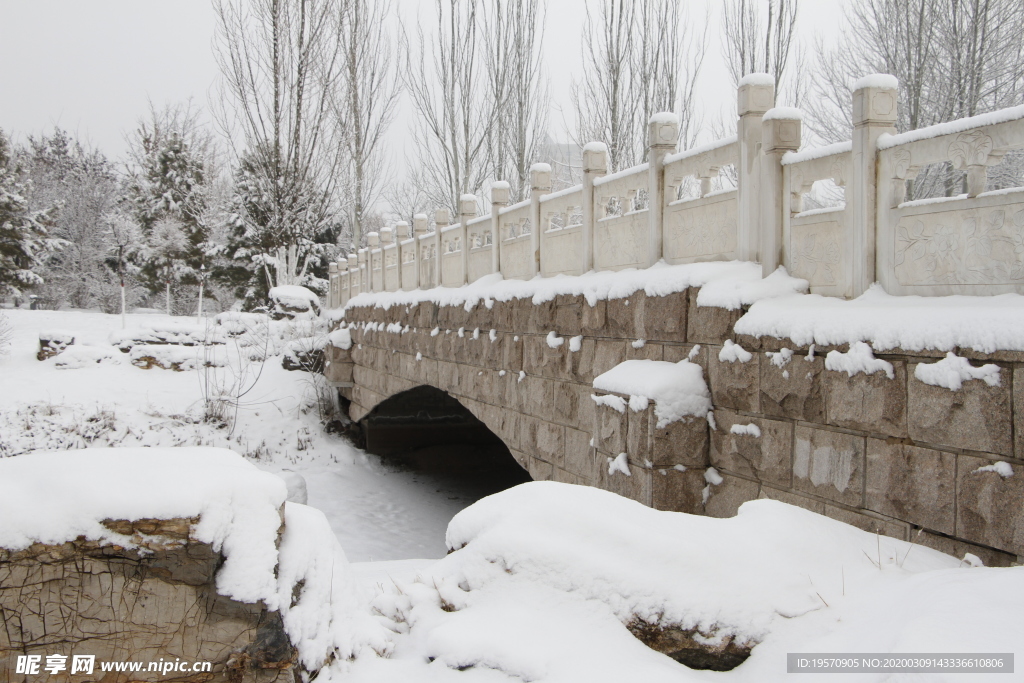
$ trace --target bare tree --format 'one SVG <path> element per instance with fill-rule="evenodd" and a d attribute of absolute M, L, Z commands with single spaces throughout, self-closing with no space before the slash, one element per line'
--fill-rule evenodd
<path fill-rule="evenodd" d="M 448 208 L 455 214 L 459 196 L 467 193 L 478 194 L 489 173 L 488 147 L 497 107 L 488 95 L 485 67 L 483 62 L 478 0 L 435 0 L 436 34 L 430 35 L 417 25 L 417 44 L 414 49 L 409 33 L 403 27 L 402 40 L 405 47 L 404 75 L 406 88 L 417 115 L 414 130 L 421 186 L 431 205 Z M 428 57 L 427 44 L 433 45 Z"/>
<path fill-rule="evenodd" d="M 245 256 L 269 273 L 268 265 L 276 270 L 279 279 L 291 279 L 326 252 L 322 236 L 331 229 L 339 208 L 336 204 L 339 152 L 344 143 L 332 100 L 341 80 L 344 64 L 338 27 L 338 4 L 329 0 L 214 0 L 218 26 L 215 50 L 222 77 L 218 120 L 241 151 L 237 154 L 244 162 L 246 196 L 239 202 L 244 226 Z M 281 261 L 276 255 L 293 247 L 298 248 L 298 259 Z"/>
<path fill-rule="evenodd" d="M 393 43 L 387 28 L 387 19 L 391 9 L 391 0 L 347 0 L 338 15 L 339 29 L 343 37 L 343 86 L 337 93 L 336 107 L 339 119 L 350 133 L 345 138 L 344 168 L 350 202 L 348 212 L 348 228 L 351 234 L 351 244 L 358 248 L 361 244 L 366 214 L 381 197 L 385 168 L 382 144 L 386 132 L 394 118 L 401 90 L 393 59 Z"/>
<path fill-rule="evenodd" d="M 1024 87 L 1024 49 L 1018 37 L 1024 32 L 1024 5 L 1015 0 L 865 0 L 849 7 L 843 41 L 831 49 L 818 45 L 818 72 L 815 79 L 816 96 L 808 102 L 808 127 L 827 143 L 850 138 L 851 84 L 858 76 L 876 72 L 893 74 L 899 81 L 898 131 L 906 131 L 1019 103 Z M 946 163 L 924 169 L 909 185 L 908 197 L 917 198 L 961 192 L 965 174 Z M 1022 169 L 1020 155 L 1011 153 L 988 176 L 994 187 L 1018 185 Z"/>
<path fill-rule="evenodd" d="M 694 100 L 695 87 L 706 50 L 706 22 L 687 15 L 683 4 L 670 0 L 604 0 L 593 14 L 588 6 L 584 33 L 584 73 L 582 79 L 573 85 L 572 98 L 577 117 L 575 142 L 580 145 L 595 139 L 608 145 L 610 170 L 618 170 L 643 161 L 647 154 L 646 123 L 657 112 L 670 111 L 679 113 L 681 122 L 681 143 L 685 148 L 694 144 L 701 122 Z"/>
<path fill-rule="evenodd" d="M 680 115 L 680 146 L 685 149 L 694 145 L 703 120 L 702 113 L 696 110 L 694 98 L 696 82 L 703 64 L 707 42 L 707 21 L 682 15 L 682 4 L 673 0 L 642 0 L 636 4 L 638 32 L 630 67 L 630 90 L 640 103 L 637 149 L 647 151 L 646 124 L 654 113 L 669 111 Z"/>
<path fill-rule="evenodd" d="M 496 179 L 510 181 L 512 203 L 525 199 L 529 192 L 529 168 L 537 159 L 546 136 L 549 95 L 542 73 L 541 62 L 544 31 L 544 17 L 539 0 L 488 0 L 484 5 L 481 17 L 488 48 L 486 52 L 486 69 L 491 101 L 498 104 L 494 121 L 490 128 L 489 155 L 493 175 Z"/>
<path fill-rule="evenodd" d="M 635 144 L 635 130 L 637 126 L 637 103 L 633 100 L 630 88 L 630 69 L 635 37 L 636 13 L 632 0 L 601 0 L 595 11 L 592 3 L 586 5 L 586 19 L 583 32 L 583 48 L 584 68 L 581 80 L 572 84 L 571 99 L 577 117 L 574 141 L 581 146 L 590 141 L 603 141 L 608 147 L 610 171 L 616 171 L 632 165 L 639 156 Z"/>
<path fill-rule="evenodd" d="M 797 16 L 798 0 L 767 0 L 765 14 L 760 9 L 761 4 L 755 0 L 731 0 L 723 6 L 723 32 L 726 61 L 735 84 L 746 74 L 759 72 L 771 74 L 775 79 L 775 90 L 779 92 L 789 63 Z"/>

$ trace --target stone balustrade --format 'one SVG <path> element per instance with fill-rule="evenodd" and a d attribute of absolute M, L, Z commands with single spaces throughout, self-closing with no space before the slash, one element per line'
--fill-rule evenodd
<path fill-rule="evenodd" d="M 854 85 L 851 141 L 803 151 L 800 111 L 776 106 L 773 80 L 760 73 L 743 78 L 738 89 L 737 135 L 675 154 L 679 124 L 673 114 L 656 114 L 648 124 L 648 163 L 608 174 L 608 153 L 603 143 L 589 143 L 583 150 L 583 184 L 551 192 L 551 168 L 539 163 L 530 168 L 531 198 L 509 207 L 509 185 L 501 180 L 492 185 L 490 214 L 477 217 L 477 197 L 462 195 L 455 224 L 444 210 L 436 213 L 432 233 L 424 214 L 411 234 L 405 224 L 368 234 L 368 247 L 333 264 L 328 308 L 340 307 L 359 293 L 462 286 L 494 272 L 517 279 L 649 266 L 662 259 L 671 264 L 736 259 L 760 262 L 766 275 L 781 265 L 809 282 L 812 293 L 854 298 L 878 280 L 890 294 L 992 294 L 1024 291 L 1024 187 L 986 191 L 987 168 L 999 162 L 1008 151 L 1024 148 L 1024 107 L 1013 108 L 896 135 L 897 81 L 891 76 L 868 76 Z M 927 165 L 944 162 L 967 173 L 965 194 L 906 202 L 906 185 Z M 843 188 L 845 204 L 803 211 L 803 198 L 822 179 Z"/>

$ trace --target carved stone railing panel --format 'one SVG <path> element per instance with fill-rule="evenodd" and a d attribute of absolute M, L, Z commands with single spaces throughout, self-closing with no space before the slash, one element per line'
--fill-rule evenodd
<path fill-rule="evenodd" d="M 400 281 L 401 275 L 400 271 L 399 256 L 397 245 L 393 243 L 383 248 L 383 258 L 384 268 L 383 279 L 385 291 L 398 291 L 401 285 Z"/>
<path fill-rule="evenodd" d="M 533 228 L 530 214 L 531 206 L 529 200 L 503 209 L 499 213 L 499 237 L 501 241 L 500 270 L 505 279 L 528 279 L 533 277 L 534 272 L 531 260 L 533 256 L 531 243 Z"/>
<path fill-rule="evenodd" d="M 418 287 L 417 277 L 416 250 L 416 239 L 409 239 L 401 242 L 400 247 L 401 263 L 400 267 L 401 271 L 401 289 L 404 291 L 410 291 Z"/>
<path fill-rule="evenodd" d="M 575 186 L 561 192 L 545 195 L 540 198 L 541 219 L 540 242 L 540 272 L 545 277 L 559 274 L 580 275 L 583 271 L 582 244 L 583 186 Z"/>
<path fill-rule="evenodd" d="M 850 210 L 847 205 L 803 211 L 803 196 L 810 192 L 815 182 L 831 179 L 838 187 L 844 187 L 851 171 L 852 157 L 852 143 L 846 142 L 783 155 L 783 195 L 787 208 L 783 213 L 783 263 L 791 275 L 808 280 L 813 293 L 835 296 L 853 296 L 851 260 L 853 252 Z"/>
<path fill-rule="evenodd" d="M 598 270 L 617 270 L 634 267 L 646 267 L 647 257 L 649 220 L 647 207 L 642 208 L 649 186 L 648 164 L 644 164 L 595 180 L 594 267 Z"/>
<path fill-rule="evenodd" d="M 454 287 L 462 285 L 465 281 L 462 269 L 461 240 L 461 227 L 458 223 L 442 229 L 440 235 L 440 266 L 441 278 L 440 282 L 441 286 Z"/>
<path fill-rule="evenodd" d="M 676 264 L 715 260 L 732 260 L 736 258 L 737 243 L 738 199 L 737 190 L 728 190 L 696 199 L 674 201 L 666 207 L 664 226 L 664 257 L 667 262 Z"/>
<path fill-rule="evenodd" d="M 891 294 L 993 294 L 1024 291 L 1024 187 L 985 192 L 986 168 L 1000 162 L 1007 151 L 1024 148 L 1024 107 L 1017 107 L 879 139 L 878 164 L 878 279 Z M 966 194 L 906 202 L 905 181 L 914 179 L 926 165 L 948 161 L 955 169 L 967 171 Z"/>
<path fill-rule="evenodd" d="M 486 237 L 486 243 L 479 246 L 472 246 L 469 253 L 469 281 L 472 282 L 482 277 L 491 273 L 492 263 L 492 252 L 493 246 L 490 242 L 490 216 L 485 216 L 488 219 Z M 476 239 L 472 244 L 484 241 L 484 234 L 476 234 Z"/>
<path fill-rule="evenodd" d="M 420 277 L 419 287 L 424 289 L 432 287 L 437 281 L 437 263 L 438 255 L 436 250 L 435 233 L 430 233 L 418 238 Z"/>

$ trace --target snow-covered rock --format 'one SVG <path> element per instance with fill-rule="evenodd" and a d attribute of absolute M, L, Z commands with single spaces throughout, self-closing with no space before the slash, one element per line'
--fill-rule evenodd
<path fill-rule="evenodd" d="M 543 682 L 696 681 L 708 679 L 659 653 L 703 666 L 716 661 L 734 664 L 751 654 L 741 666 L 715 679 L 754 682 L 784 680 L 786 652 L 1011 652 L 1024 634 L 1018 615 L 1024 607 L 1024 569 L 986 569 L 921 546 L 877 535 L 774 500 L 745 502 L 736 517 L 723 519 L 659 511 L 595 488 L 535 481 L 486 498 L 458 514 L 449 525 L 448 543 L 454 552 L 409 580 L 398 580 L 374 602 L 398 635 L 389 660 L 357 659 L 346 681 L 378 683 L 441 676 L 446 669 L 462 671 L 460 680 L 475 682 L 512 679 Z M 881 683 L 887 673 L 857 679 Z"/>
<path fill-rule="evenodd" d="M 268 295 L 272 305 L 271 316 L 278 320 L 287 318 L 292 319 L 298 317 L 314 317 L 319 315 L 320 309 L 319 297 L 312 291 L 304 287 L 296 285 L 283 285 L 270 289 Z"/>

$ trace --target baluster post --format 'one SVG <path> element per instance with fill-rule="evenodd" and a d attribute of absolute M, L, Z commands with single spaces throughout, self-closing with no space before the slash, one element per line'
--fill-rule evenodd
<path fill-rule="evenodd" d="M 774 78 L 767 74 L 747 74 L 740 80 L 737 93 L 738 114 L 737 135 L 739 150 L 738 178 L 737 253 L 740 260 L 757 261 L 760 257 L 760 165 L 762 137 L 762 116 L 775 104 Z"/>
<path fill-rule="evenodd" d="M 648 232 L 647 267 L 653 265 L 663 257 L 663 224 L 665 196 L 664 157 L 675 150 L 678 142 L 679 124 L 678 117 L 672 112 L 661 112 L 653 115 L 648 123 Z"/>
<path fill-rule="evenodd" d="M 510 204 L 510 184 L 505 181 L 496 181 L 491 188 L 491 225 L 492 247 L 491 273 L 501 273 L 501 241 L 500 232 L 500 210 Z"/>
<path fill-rule="evenodd" d="M 588 142 L 583 148 L 583 179 L 581 243 L 582 272 L 586 273 L 594 269 L 595 258 L 594 251 L 594 240 L 596 232 L 597 213 L 595 203 L 595 180 L 599 177 L 606 175 L 608 170 L 608 154 L 607 147 L 603 142 Z"/>
<path fill-rule="evenodd" d="M 541 207 L 540 200 L 541 196 L 551 192 L 551 166 L 546 163 L 536 163 L 531 166 L 530 172 L 531 184 L 531 210 L 530 214 L 531 230 L 531 251 L 533 255 L 531 262 L 531 277 L 536 275 L 540 271 L 541 227 Z"/>

